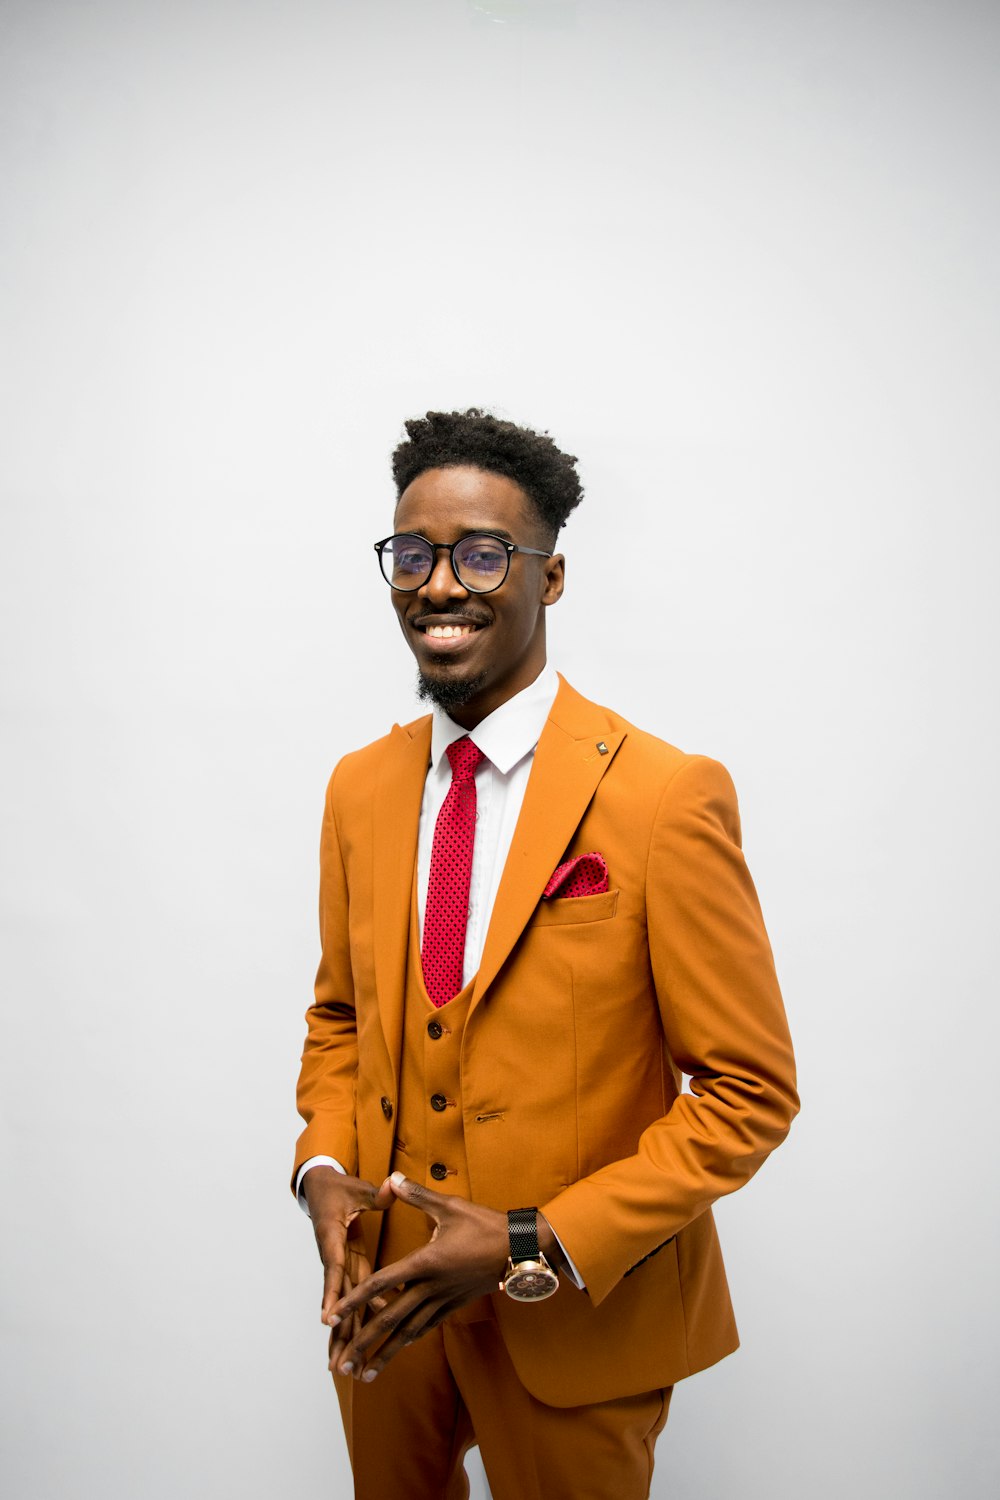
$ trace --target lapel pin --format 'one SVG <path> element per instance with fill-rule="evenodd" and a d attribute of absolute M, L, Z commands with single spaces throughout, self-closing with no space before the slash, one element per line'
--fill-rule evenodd
<path fill-rule="evenodd" d="M 609 754 L 608 747 L 603 740 L 598 742 L 596 748 L 601 755 L 605 755 Z"/>

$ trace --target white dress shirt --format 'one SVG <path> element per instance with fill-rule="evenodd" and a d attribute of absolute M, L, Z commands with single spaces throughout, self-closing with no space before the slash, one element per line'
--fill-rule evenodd
<path fill-rule="evenodd" d="M 417 857 L 417 891 L 419 924 L 423 930 L 432 846 L 437 818 L 453 778 L 445 750 L 455 741 L 467 734 L 485 757 L 475 771 L 477 806 L 463 972 L 463 985 L 478 972 L 488 926 L 525 793 L 537 743 L 556 696 L 559 683 L 555 670 L 547 664 L 532 684 L 502 704 L 470 732 L 456 723 L 439 707 L 433 710 L 431 757 L 424 788 L 419 821 Z M 310 1157 L 299 1170 L 295 1186 L 301 1207 L 309 1213 L 302 1190 L 302 1178 L 315 1165 L 331 1165 L 342 1171 L 342 1165 L 326 1155 Z M 580 1289 L 584 1285 L 568 1257 L 570 1278 Z"/>
<path fill-rule="evenodd" d="M 475 772 L 477 807 L 463 973 L 463 985 L 476 974 L 480 964 L 487 930 L 526 788 L 537 743 L 559 688 L 557 673 L 547 665 L 532 684 L 497 708 L 472 731 L 460 727 L 441 710 L 434 710 L 430 765 L 424 787 L 419 824 L 417 858 L 419 931 L 423 930 L 432 846 L 437 819 L 453 778 L 446 752 L 450 745 L 467 734 L 486 758 Z"/>

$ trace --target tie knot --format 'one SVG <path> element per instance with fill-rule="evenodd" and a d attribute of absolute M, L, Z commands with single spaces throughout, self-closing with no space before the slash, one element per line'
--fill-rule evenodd
<path fill-rule="evenodd" d="M 484 758 L 483 752 L 474 744 L 468 736 L 463 736 L 448 746 L 446 752 L 452 771 L 453 784 L 472 781 L 477 767 Z"/>

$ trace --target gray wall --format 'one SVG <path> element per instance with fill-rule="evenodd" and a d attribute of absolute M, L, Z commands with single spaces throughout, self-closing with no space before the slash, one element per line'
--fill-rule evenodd
<path fill-rule="evenodd" d="M 316 848 L 325 777 L 338 755 L 415 712 L 410 669 L 369 545 L 391 527 L 387 456 L 406 414 L 477 401 L 544 426 L 581 459 L 588 500 L 567 529 L 568 595 L 552 617 L 552 657 L 576 685 L 659 734 L 729 765 L 800 1053 L 804 1111 L 786 1147 L 719 1215 L 745 1347 L 677 1392 L 653 1495 L 780 1500 L 990 1495 L 988 1440 L 995 1408 L 996 1179 L 990 1062 L 998 1040 L 988 934 L 996 925 L 995 705 L 997 364 L 997 6 L 967 2 L 412 0 L 77 4 L 9 0 L 0 5 L 5 357 L 0 647 L 3 657 L 3 1296 L 5 1493 L 17 1500 L 344 1495 L 350 1486 L 325 1366 L 316 1252 L 285 1186 L 296 1122 L 291 1097 L 315 957 Z"/>

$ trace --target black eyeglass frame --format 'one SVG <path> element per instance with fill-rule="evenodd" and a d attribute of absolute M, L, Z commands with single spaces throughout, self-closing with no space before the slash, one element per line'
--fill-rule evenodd
<path fill-rule="evenodd" d="M 442 550 L 448 551 L 451 569 L 456 580 L 465 591 L 480 594 L 488 594 L 502 587 L 509 573 L 511 557 L 515 553 L 551 558 L 553 553 L 512 543 L 505 538 L 485 531 L 474 531 L 464 535 L 452 543 L 434 542 L 419 533 L 396 533 L 375 543 L 374 548 L 378 556 L 381 575 L 393 590 L 399 592 L 416 592 L 426 584 L 433 574 L 438 552 Z M 470 539 L 484 537 L 501 545 L 506 551 L 506 567 L 502 578 L 496 583 L 485 589 L 474 588 L 462 579 L 455 566 L 455 549 Z M 403 537 L 414 537 L 433 549 L 433 556 L 427 576 L 411 588 L 400 588 L 386 577 L 382 563 L 383 549 L 390 543 Z"/>

